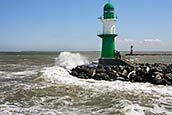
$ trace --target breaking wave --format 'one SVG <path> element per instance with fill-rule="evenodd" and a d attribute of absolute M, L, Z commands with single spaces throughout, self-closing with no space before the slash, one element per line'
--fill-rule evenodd
<path fill-rule="evenodd" d="M 78 53 L 63 52 L 61 53 L 60 54 L 56 59 L 56 64 L 59 66 L 63 67 L 67 69 L 71 69 L 78 65 L 80 65 L 88 63 L 88 62 L 87 58 Z"/>
<path fill-rule="evenodd" d="M 152 115 L 158 114 L 161 115 L 172 115 L 172 86 L 167 86 L 155 85 L 148 83 L 136 83 L 117 81 L 110 82 L 108 81 L 98 81 L 91 79 L 80 79 L 69 74 L 69 70 L 73 68 L 78 65 L 87 64 L 89 61 L 87 57 L 85 57 L 78 53 L 62 52 L 55 60 L 55 66 L 47 67 L 35 69 L 35 68 L 23 71 L 0 71 L 0 77 L 2 84 L 0 90 L 1 90 L 0 101 L 0 114 L 5 115 L 19 114 L 20 115 L 28 114 L 39 115 L 45 114 L 52 115 L 92 115 Z"/>
<path fill-rule="evenodd" d="M 123 92 L 124 94 L 127 93 L 127 96 L 131 97 L 134 96 L 138 102 L 135 102 L 135 99 L 131 100 L 126 97 L 126 99 L 124 97 L 116 100 L 121 104 L 122 108 L 118 111 L 127 115 L 136 115 L 157 114 L 161 114 L 165 113 L 168 114 L 172 114 L 172 103 L 172 87 L 170 86 L 163 86 L 159 85 L 159 86 L 148 83 L 136 83 L 117 81 L 112 82 L 106 81 L 96 81 L 91 79 L 87 80 L 79 79 L 70 75 L 68 72 L 68 70 L 78 65 L 88 63 L 87 58 L 84 57 L 79 54 L 72 53 L 66 52 L 62 52 L 57 59 L 57 65 L 53 67 L 49 67 L 42 70 L 44 79 L 51 83 L 62 84 L 66 86 L 77 86 L 82 88 L 85 90 L 90 90 L 96 93 L 98 94 L 96 95 L 108 94 L 110 95 L 115 93 L 119 93 Z M 148 101 L 146 102 L 144 104 L 144 101 Z M 101 111 L 97 111 L 98 113 Z"/>

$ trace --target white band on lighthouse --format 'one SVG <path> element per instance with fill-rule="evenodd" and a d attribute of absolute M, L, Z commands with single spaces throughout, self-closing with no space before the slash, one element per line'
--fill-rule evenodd
<path fill-rule="evenodd" d="M 115 24 L 114 24 L 116 20 L 114 19 L 104 19 L 102 20 L 103 24 L 103 34 L 116 34 L 115 29 Z"/>

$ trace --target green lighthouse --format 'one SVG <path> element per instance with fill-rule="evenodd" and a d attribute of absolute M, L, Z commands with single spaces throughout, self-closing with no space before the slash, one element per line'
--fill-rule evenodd
<path fill-rule="evenodd" d="M 115 59 L 116 54 L 115 51 L 115 38 L 117 35 L 115 32 L 115 23 L 117 19 L 115 13 L 114 6 L 110 2 L 108 3 L 104 6 L 104 10 L 103 17 L 102 16 L 101 20 L 103 24 L 103 30 L 102 34 L 97 35 L 102 38 L 102 43 L 101 58 L 100 57 L 99 62 L 101 62 L 106 63 L 106 59 L 109 63 L 109 61 Z"/>

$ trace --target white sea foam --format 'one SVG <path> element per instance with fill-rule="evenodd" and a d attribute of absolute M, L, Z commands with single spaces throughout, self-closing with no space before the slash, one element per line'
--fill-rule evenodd
<path fill-rule="evenodd" d="M 102 90 L 102 87 L 106 91 L 117 89 L 117 90 L 132 91 L 141 92 L 150 93 L 154 92 L 155 93 L 167 95 L 171 95 L 172 97 L 172 87 L 170 86 L 155 85 L 148 83 L 136 83 L 126 82 L 116 81 L 112 82 L 106 81 L 98 81 L 91 79 L 85 80 L 74 77 L 69 74 L 68 70 L 64 69 L 66 68 L 70 69 L 76 67 L 78 63 L 80 65 L 85 63 L 88 62 L 85 57 L 84 57 L 77 53 L 63 52 L 62 52 L 57 59 L 57 61 L 58 65 L 51 67 L 46 67 L 42 69 L 43 75 L 46 78 L 52 82 L 59 82 L 63 84 L 74 85 L 79 85 L 84 87 L 87 86 L 87 87 L 90 86 L 90 88 L 98 89 Z"/>
<path fill-rule="evenodd" d="M 40 106 L 35 106 L 27 108 L 19 107 L 18 107 L 14 105 L 13 105 L 3 104 L 5 105 L 0 105 L 1 111 L 0 109 L 0 114 L 3 115 L 24 115 L 28 114 L 37 115 L 54 115 L 59 114 L 61 115 L 59 111 L 58 113 L 58 110 L 50 109 L 43 108 Z"/>
<path fill-rule="evenodd" d="M 36 73 L 33 71 L 22 71 L 18 72 L 14 72 L 10 73 L 13 75 L 20 76 L 30 75 Z"/>
<path fill-rule="evenodd" d="M 53 66 L 55 67 L 45 68 L 42 70 L 43 74 L 43 77 L 47 80 L 53 83 L 59 83 L 65 85 L 76 85 L 81 87 L 87 90 L 87 89 L 91 89 L 92 90 L 100 93 L 111 92 L 116 91 L 114 90 L 130 92 L 136 94 L 149 93 L 147 94 L 153 95 L 158 98 L 159 98 L 159 103 L 164 102 L 166 102 L 169 98 L 172 103 L 172 87 L 170 86 L 158 86 L 147 83 L 134 83 L 118 81 L 111 82 L 105 81 L 96 81 L 92 79 L 88 80 L 79 79 L 70 75 L 69 74 L 66 69 L 62 68 L 63 67 Z M 124 111 L 126 111 L 126 115 L 144 115 L 144 111 L 142 110 L 148 110 L 153 112 L 154 113 L 160 113 L 164 112 L 170 114 L 172 114 L 172 112 L 169 112 L 164 109 L 165 108 L 161 108 L 157 105 L 153 105 L 156 107 L 152 108 L 149 108 L 143 107 L 139 105 L 135 104 L 133 104 L 125 106 Z"/>
<path fill-rule="evenodd" d="M 75 54 L 64 52 L 57 58 L 58 65 L 51 67 L 43 68 L 42 70 L 44 79 L 52 83 L 58 83 L 66 85 L 76 85 L 81 87 L 85 89 L 90 89 L 97 92 L 102 93 L 116 91 L 125 91 L 131 93 L 138 94 L 138 95 L 143 93 L 147 94 L 152 95 L 158 99 L 155 101 L 159 101 L 159 103 L 168 101 L 172 102 L 172 88 L 171 86 L 167 86 L 155 85 L 148 83 L 136 83 L 117 81 L 112 82 L 106 81 L 98 81 L 91 79 L 87 80 L 83 79 L 79 79 L 75 77 L 71 76 L 65 68 L 67 68 L 69 69 L 76 66 L 77 64 L 81 64 L 85 63 L 85 58 L 81 58 L 79 54 Z M 166 110 L 164 107 L 159 107 L 159 106 L 155 104 L 154 107 L 155 108 L 149 108 L 143 107 L 137 104 L 131 104 L 129 105 L 125 105 L 124 110 L 126 115 L 144 115 L 144 110 L 148 110 L 154 113 L 160 113 L 164 112 L 170 114 L 172 114 L 172 110 L 171 112 L 167 111 Z M 70 60 L 70 55 L 73 58 L 71 59 Z M 62 66 L 64 67 L 59 67 Z"/>
<path fill-rule="evenodd" d="M 120 111 L 125 113 L 125 115 L 145 115 L 145 111 L 148 111 L 155 114 L 155 113 L 158 114 L 166 113 L 167 115 L 171 115 L 172 113 L 172 112 L 168 111 L 164 108 L 163 107 L 159 107 L 157 104 L 153 104 L 154 107 L 152 108 L 144 107 L 137 104 L 131 104 L 127 105 Z"/>
<path fill-rule="evenodd" d="M 63 68 L 58 66 L 54 66 L 54 67 L 45 68 L 42 70 L 44 78 L 45 78 L 50 81 L 54 83 L 59 83 L 69 85 L 77 85 L 81 86 L 85 88 L 90 88 L 101 91 L 111 91 L 115 90 L 124 91 L 133 91 L 137 93 L 151 93 L 163 95 L 168 95 L 172 96 L 172 87 L 170 86 L 155 85 L 148 83 L 134 83 L 128 82 L 116 81 L 112 82 L 106 81 L 98 81 L 91 79 L 86 80 L 84 79 L 79 79 L 70 75 L 67 70 Z"/>

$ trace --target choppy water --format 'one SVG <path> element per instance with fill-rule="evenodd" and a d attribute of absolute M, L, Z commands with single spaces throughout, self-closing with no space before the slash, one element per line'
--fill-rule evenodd
<path fill-rule="evenodd" d="M 97 60 L 99 53 L 97 52 L 88 52 L 74 53 L 66 52 L 58 53 L 54 52 L 46 53 L 38 53 L 34 52 L 30 53 L 25 53 L 21 52 L 19 53 L 0 53 L 0 115 L 113 115 L 111 114 L 118 115 L 172 115 L 172 86 L 160 86 L 154 85 L 147 83 L 135 83 L 116 81 L 112 82 L 104 81 L 87 80 L 79 79 L 70 75 L 69 75 L 68 71 L 72 68 L 79 64 L 87 63 L 91 60 Z M 135 60 L 139 62 L 151 62 L 155 60 L 159 61 L 163 63 L 172 63 L 172 56 L 142 57 L 131 57 Z"/>

